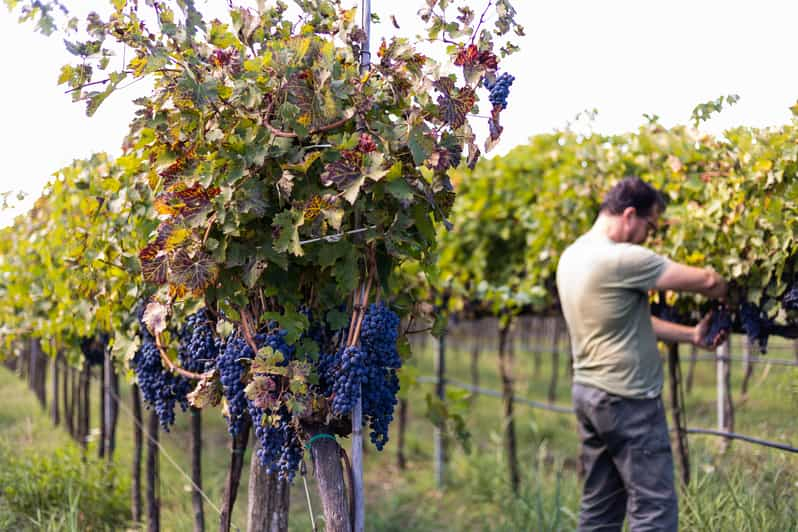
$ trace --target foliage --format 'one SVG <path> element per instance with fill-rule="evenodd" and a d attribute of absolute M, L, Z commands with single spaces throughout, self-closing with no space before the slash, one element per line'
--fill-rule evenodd
<path fill-rule="evenodd" d="M 78 346 L 80 338 L 93 336 L 98 332 L 125 329 L 130 320 L 129 312 L 141 292 L 138 277 L 137 249 L 148 232 L 148 224 L 143 215 L 147 210 L 147 191 L 134 183 L 137 167 L 129 157 L 112 161 L 103 153 L 86 160 L 77 161 L 55 173 L 53 179 L 27 215 L 18 216 L 13 226 L 3 229 L 0 241 L 0 281 L 2 332 L 8 346 L 17 335 L 30 335 L 48 339 L 42 346 L 51 353 L 65 345 Z"/>
<path fill-rule="evenodd" d="M 59 449 L 52 456 L 11 448 L 3 443 L 0 447 L 0 514 L 4 514 L 1 519 L 13 519 L 15 527 L 23 529 L 47 522 L 56 523 L 63 515 L 69 515 L 81 530 L 123 529 L 129 522 L 128 494 L 113 468 L 97 460 L 88 460 L 75 449 L 65 450 Z"/>
<path fill-rule="evenodd" d="M 652 119 L 634 132 L 621 135 L 583 134 L 570 130 L 534 136 L 529 145 L 516 148 L 506 156 L 482 162 L 472 173 L 464 173 L 455 180 L 459 194 L 451 217 L 455 230 L 441 236 L 441 279 L 462 296 L 458 309 L 473 301 L 493 313 L 543 311 L 557 303 L 553 278 L 559 256 L 565 247 L 590 228 L 598 212 L 600 198 L 616 182 L 626 175 L 638 175 L 663 190 L 669 201 L 661 230 L 645 244 L 674 260 L 695 266 L 710 266 L 732 281 L 732 305 L 747 301 L 763 307 L 770 317 L 793 324 L 796 312 L 779 301 L 796 281 L 794 254 L 798 245 L 794 212 L 798 207 L 797 122 L 770 129 L 737 127 L 716 138 L 683 125 L 667 129 Z M 668 302 L 677 305 L 684 316 L 704 307 L 701 298 L 669 295 Z"/>
<path fill-rule="evenodd" d="M 28 333 L 66 337 L 113 330 L 115 354 L 128 360 L 136 350 L 133 309 L 139 298 L 154 291 L 142 318 L 154 338 L 149 354 L 159 356 L 169 371 L 187 374 L 175 361 L 177 338 L 168 332 L 203 304 L 221 328 L 235 328 L 254 352 L 257 333 L 280 330 L 297 351 L 293 366 L 310 365 L 299 386 L 275 389 L 273 398 L 293 412 L 301 404 L 304 421 L 329 421 L 328 399 L 309 383 L 318 382 L 316 363 L 320 352 L 335 352 L 341 343 L 357 344 L 359 312 L 370 300 L 390 300 L 401 293 L 400 267 L 410 260 L 431 272 L 436 242 L 436 225 L 447 221 L 454 195 L 448 173 L 462 163 L 472 166 L 499 141 L 504 98 L 489 106 L 489 135 L 481 149 L 470 123 L 497 77 L 500 58 L 517 50 L 509 34 L 524 35 L 509 0 L 488 1 L 480 17 L 463 1 L 428 0 L 419 15 L 428 27 L 426 41 L 442 52 L 443 63 L 417 52 L 417 44 L 399 36 L 378 44 L 375 61 L 364 64 L 365 28 L 357 26 L 356 11 L 335 0 L 296 0 L 297 16 L 283 1 L 251 9 L 230 7 L 228 23 L 205 19 L 193 2 L 109 2 L 107 13 L 91 12 L 83 24 L 57 1 L 8 2 L 46 33 L 57 28 L 76 62 L 62 67 L 59 80 L 91 116 L 106 98 L 126 84 L 148 77 L 154 88 L 140 100 L 120 157 L 103 168 L 93 162 L 75 163 L 89 175 L 82 227 L 60 219 L 75 208 L 69 196 L 42 197 L 41 228 L 58 225 L 67 244 L 85 252 L 70 256 L 79 269 L 93 265 L 95 250 L 106 268 L 98 277 L 70 279 L 68 264 L 57 251 L 43 245 L 29 250 L 42 267 L 31 271 L 22 253 L 7 268 L 15 290 L 23 286 L 22 278 L 42 278 L 42 295 L 20 301 L 7 311 L 28 325 L 33 307 L 41 302 L 40 323 Z M 108 203 L 102 187 L 107 172 L 122 174 L 111 193 L 118 194 L 117 209 L 96 225 L 94 218 Z M 323 344 L 306 335 L 310 315 L 334 332 Z M 210 371 L 201 378 L 201 390 L 214 390 L 218 374 Z M 21 219 L 13 230 L 24 239 L 37 230 Z M 97 236 L 81 249 L 75 236 L 85 232 Z M 11 256 L 26 245 L 17 241 L 1 254 Z M 68 293 L 55 307 L 51 297 Z M 122 65 L 113 55 L 124 49 Z M 81 307 L 68 317 L 63 310 Z"/>

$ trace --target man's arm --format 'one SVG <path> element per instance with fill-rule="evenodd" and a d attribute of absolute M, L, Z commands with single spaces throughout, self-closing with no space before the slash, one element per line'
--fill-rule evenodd
<path fill-rule="evenodd" d="M 728 285 L 722 276 L 713 270 L 693 267 L 674 262 L 669 262 L 655 283 L 655 289 L 660 290 L 685 291 L 698 293 L 713 299 L 723 299 L 727 296 Z"/>
<path fill-rule="evenodd" d="M 724 342 L 726 338 L 726 334 L 721 332 L 711 345 L 706 344 L 704 341 L 708 332 L 712 313 L 710 311 L 696 326 L 687 326 L 663 320 L 653 316 L 651 317 L 653 329 L 656 336 L 660 341 L 670 342 L 689 343 L 705 349 L 712 350 Z"/>

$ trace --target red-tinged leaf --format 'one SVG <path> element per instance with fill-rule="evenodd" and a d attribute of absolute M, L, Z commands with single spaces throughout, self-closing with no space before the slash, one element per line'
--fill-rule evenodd
<path fill-rule="evenodd" d="M 321 183 L 325 186 L 334 186 L 339 190 L 343 190 L 361 177 L 361 170 L 359 165 L 355 165 L 352 161 L 342 158 L 342 159 L 326 165 L 324 170 L 320 176 Z"/>
<path fill-rule="evenodd" d="M 279 400 L 276 393 L 276 385 L 274 381 L 271 377 L 256 377 L 245 387 L 245 395 L 252 403 L 255 406 L 262 409 L 271 409 L 276 408 L 279 404 Z"/>
<path fill-rule="evenodd" d="M 142 274 L 145 281 L 151 283 L 159 285 L 166 283 L 168 270 L 168 263 L 166 253 L 162 250 L 154 243 L 147 245 L 139 254 L 142 270 Z"/>
<path fill-rule="evenodd" d="M 155 301 L 150 301 L 147 305 L 142 316 L 142 319 L 152 335 L 156 336 L 160 334 L 165 330 L 167 325 L 168 307 L 162 303 Z"/>
<path fill-rule="evenodd" d="M 183 183 L 177 183 L 158 196 L 155 202 L 155 206 L 159 213 L 175 216 L 189 217 L 199 212 L 210 205 L 212 200 L 221 190 L 217 187 L 206 188 L 198 183 L 190 187 Z"/>
<path fill-rule="evenodd" d="M 222 386 L 216 370 L 204 374 L 193 391 L 186 395 L 190 405 L 200 409 L 206 406 L 215 407 L 220 403 L 223 395 Z"/>
<path fill-rule="evenodd" d="M 329 208 L 332 204 L 331 202 L 319 195 L 315 195 L 305 203 L 304 210 L 304 218 L 305 222 L 311 222 L 321 214 L 323 210 Z"/>
<path fill-rule="evenodd" d="M 170 187 L 177 181 L 186 166 L 186 163 L 184 159 L 179 159 L 165 169 L 158 173 L 162 179 L 164 187 Z"/>
<path fill-rule="evenodd" d="M 468 144 L 468 156 L 466 162 L 469 169 L 473 170 L 478 162 L 481 155 L 481 152 L 476 144 L 473 140 L 470 140 Z"/>
<path fill-rule="evenodd" d="M 459 66 L 470 66 L 477 62 L 479 55 L 478 47 L 472 43 L 467 46 L 459 49 L 454 61 L 454 65 Z"/>
<path fill-rule="evenodd" d="M 194 186 L 180 190 L 174 191 L 174 196 L 177 200 L 182 202 L 183 207 L 180 214 L 183 216 L 190 216 L 201 210 L 210 204 L 211 200 L 220 193 L 220 189 L 216 187 L 207 188 L 199 184 L 195 184 Z"/>
<path fill-rule="evenodd" d="M 435 88 L 442 93 L 437 100 L 441 113 L 442 120 L 450 125 L 454 129 L 458 129 L 465 123 L 467 114 L 473 106 L 476 100 L 474 91 L 469 87 L 458 89 L 454 87 L 454 81 L 450 78 L 441 78 L 434 83 Z"/>
<path fill-rule="evenodd" d="M 284 89 L 289 101 L 295 105 L 300 109 L 302 115 L 307 114 L 312 116 L 314 108 L 314 91 L 311 84 L 313 80 L 312 72 L 308 70 L 304 70 L 295 73 L 289 77 L 284 87 Z"/>
<path fill-rule="evenodd" d="M 170 282 L 175 285 L 182 286 L 196 294 L 200 294 L 209 286 L 214 283 L 218 275 L 218 267 L 212 256 L 201 250 L 190 253 L 187 249 L 183 248 L 178 250 L 173 256 L 170 265 Z"/>
<path fill-rule="evenodd" d="M 486 50 L 479 53 L 478 62 L 481 66 L 485 67 L 487 70 L 491 70 L 495 71 L 498 67 L 498 60 L 495 54 Z"/>
<path fill-rule="evenodd" d="M 450 150 L 444 148 L 437 148 L 428 158 L 425 162 L 425 165 L 429 168 L 436 171 L 442 172 L 453 166 L 453 161 Z"/>
<path fill-rule="evenodd" d="M 492 110 L 491 116 L 488 121 L 489 129 L 489 136 L 486 140 L 485 149 L 488 152 L 493 149 L 498 142 L 500 138 L 503 128 L 500 124 L 499 121 L 500 114 L 502 109 L 500 105 L 495 105 Z"/>

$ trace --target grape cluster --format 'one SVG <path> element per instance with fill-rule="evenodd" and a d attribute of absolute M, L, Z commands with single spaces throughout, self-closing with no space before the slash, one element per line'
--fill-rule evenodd
<path fill-rule="evenodd" d="M 333 412 L 338 415 L 344 415 L 349 414 L 360 396 L 361 387 L 367 383 L 367 362 L 368 356 L 364 349 L 358 346 L 351 346 L 340 350 L 337 359 L 329 366 L 333 372 L 331 376 L 333 397 L 332 406 Z"/>
<path fill-rule="evenodd" d="M 490 103 L 495 107 L 498 106 L 501 110 L 506 109 L 507 105 L 507 99 L 510 87 L 516 78 L 508 73 L 503 73 L 493 82 L 488 82 L 486 78 L 484 82 L 485 87 L 490 91 L 489 98 Z"/>
<path fill-rule="evenodd" d="M 258 407 L 244 395 L 247 410 L 252 420 L 256 435 L 261 445 L 258 451 L 258 457 L 262 465 L 267 468 L 267 472 L 277 474 L 280 480 L 292 481 L 295 475 L 302 457 L 303 450 L 295 429 L 292 424 L 292 415 L 283 405 L 276 412 Z M 295 350 L 294 346 L 289 346 L 285 339 L 287 333 L 283 329 L 264 335 L 258 335 L 255 339 L 257 347 L 269 346 L 275 351 L 282 353 L 284 359 L 277 364 L 284 367 L 294 358 Z"/>
<path fill-rule="evenodd" d="M 292 482 L 297 471 L 303 455 L 303 449 L 301 443 L 291 422 L 292 417 L 285 407 L 281 407 L 277 413 L 270 413 L 249 403 L 249 409 L 256 435 L 261 445 L 257 452 L 258 458 L 269 474 L 277 474 L 279 480 L 285 480 Z"/>
<path fill-rule="evenodd" d="M 146 405 L 154 407 L 162 427 L 167 431 L 174 422 L 174 403 L 179 403 L 183 411 L 187 410 L 188 404 L 186 397 L 191 390 L 191 381 L 183 377 L 172 373 L 163 366 L 159 350 L 153 337 L 142 323 L 141 332 L 142 343 L 133 358 L 131 364 L 134 370 L 139 388 Z"/>
<path fill-rule="evenodd" d="M 783 306 L 785 310 L 798 310 L 798 286 L 792 286 L 782 297 L 781 301 Z"/>
<path fill-rule="evenodd" d="M 193 373 L 203 373 L 213 368 L 223 342 L 214 334 L 213 323 L 208 319 L 207 311 L 203 308 L 188 317 L 179 335 L 178 359 L 182 367 Z"/>
<path fill-rule="evenodd" d="M 397 402 L 396 395 L 399 389 L 399 382 L 396 371 L 403 364 L 397 350 L 397 343 L 399 320 L 398 316 L 382 303 L 370 305 L 364 317 L 360 337 L 360 345 L 343 348 L 335 355 L 326 354 L 321 356 L 319 370 L 322 383 L 330 383 L 332 396 L 332 410 L 337 415 L 348 415 L 357 401 L 361 397 L 364 417 L 369 422 L 371 442 L 381 451 L 388 439 L 388 429 L 393 417 L 393 412 Z"/>
<path fill-rule="evenodd" d="M 397 314 L 381 302 L 370 306 L 364 317 L 361 329 L 360 342 L 363 347 L 379 366 L 396 369 L 401 367 L 402 363 L 397 351 L 397 343 L 400 320 Z"/>
<path fill-rule="evenodd" d="M 745 331 L 749 341 L 753 344 L 758 345 L 761 354 L 767 353 L 767 345 L 772 322 L 764 311 L 755 305 L 749 302 L 742 303 L 740 311 L 740 318 L 743 330 Z"/>
<path fill-rule="evenodd" d="M 732 323 L 730 314 L 725 307 L 719 307 L 713 311 L 713 312 L 709 328 L 703 342 L 707 345 L 713 345 L 719 334 L 724 331 L 727 333 L 731 331 Z"/>
<path fill-rule="evenodd" d="M 227 402 L 227 420 L 229 433 L 234 436 L 240 433 L 247 420 L 248 403 L 245 393 L 246 384 L 243 380 L 248 368 L 242 361 L 254 359 L 254 353 L 243 336 L 235 332 L 226 340 L 224 348 L 220 353 L 215 364 L 220 376 L 224 396 Z M 266 335 L 257 335 L 254 339 L 256 345 L 262 345 Z"/>

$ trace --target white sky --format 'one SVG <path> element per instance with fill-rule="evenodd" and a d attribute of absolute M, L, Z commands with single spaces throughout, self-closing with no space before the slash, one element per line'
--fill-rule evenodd
<path fill-rule="evenodd" d="M 798 69 L 795 60 L 798 2 L 783 0 L 691 0 L 514 0 L 527 36 L 516 41 L 523 49 L 499 65 L 516 76 L 502 121 L 505 129 L 501 142 L 491 154 L 502 154 L 534 134 L 562 127 L 580 111 L 595 108 L 599 111 L 594 130 L 605 132 L 621 132 L 635 129 L 643 120 L 643 113 L 659 115 L 666 126 L 687 122 L 694 105 L 734 92 L 742 97 L 739 103 L 702 127 L 715 133 L 737 124 L 757 126 L 777 125 L 790 121 L 789 107 L 798 99 Z M 59 37 L 41 37 L 0 6 L 0 41 L 4 55 L 0 100 L 3 104 L 0 144 L 3 158 L 0 190 L 23 190 L 31 196 L 12 212 L 0 212 L 0 226 L 9 223 L 11 216 L 28 208 L 52 173 L 72 161 L 102 150 L 117 155 L 133 108 L 129 102 L 146 87 L 141 83 L 109 98 L 92 118 L 85 117 L 83 103 L 74 103 L 56 83 L 60 66 L 71 61 Z M 401 29 L 395 32 L 411 36 L 422 28 L 415 12 L 424 4 L 423 0 L 372 0 L 372 9 L 381 16 L 383 23 L 373 26 L 373 52 L 382 34 L 394 32 L 388 16 L 395 13 Z M 225 0 L 199 0 L 200 10 L 223 8 Z M 80 0 L 81 8 L 106 6 L 105 0 Z M 473 0 L 470 5 L 480 14 L 486 0 Z M 476 131 L 484 138 L 486 123 Z"/>

